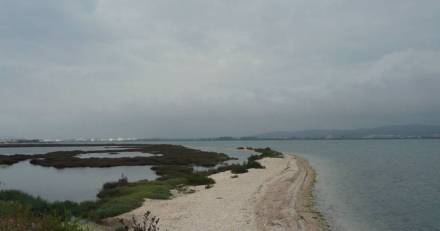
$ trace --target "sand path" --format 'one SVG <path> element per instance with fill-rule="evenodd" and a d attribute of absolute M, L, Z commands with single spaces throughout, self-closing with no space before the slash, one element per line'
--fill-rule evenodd
<path fill-rule="evenodd" d="M 262 169 L 252 169 L 247 173 L 238 175 L 238 178 L 231 178 L 232 174 L 227 171 L 210 176 L 217 181 L 213 188 L 207 189 L 203 187 L 195 187 L 196 193 L 180 195 L 170 200 L 146 200 L 142 207 L 118 217 L 118 218 L 129 219 L 133 216 L 140 219 L 147 209 L 160 218 L 161 230 L 170 230 L 188 231 L 201 230 L 207 231 L 236 230 L 244 231 L 249 230 L 298 230 L 311 231 L 324 230 L 320 216 L 312 211 L 311 190 L 314 180 L 314 172 L 305 160 L 296 157 L 292 155 L 285 155 L 285 158 L 266 158 L 260 161 L 266 168 Z"/>

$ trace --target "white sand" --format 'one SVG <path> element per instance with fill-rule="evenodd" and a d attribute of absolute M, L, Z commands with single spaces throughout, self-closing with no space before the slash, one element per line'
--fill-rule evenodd
<path fill-rule="evenodd" d="M 133 215 L 140 219 L 147 209 L 154 215 L 160 218 L 161 230 L 170 230 L 188 231 L 201 230 L 205 231 L 238 230 L 242 231 L 249 230 L 324 230 L 320 217 L 312 211 L 310 189 L 314 181 L 314 173 L 307 162 L 292 155 L 287 155 L 283 158 L 266 158 L 260 161 L 266 168 L 262 169 L 250 169 L 249 173 L 239 174 L 237 178 L 231 178 L 232 174 L 227 171 L 210 176 L 217 182 L 212 188 L 196 187 L 196 193 L 180 195 L 170 200 L 155 200 L 147 199 L 141 207 L 117 218 L 130 219 Z"/>

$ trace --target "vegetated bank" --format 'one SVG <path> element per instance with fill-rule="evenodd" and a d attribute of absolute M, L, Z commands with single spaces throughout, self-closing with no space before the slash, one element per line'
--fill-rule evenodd
<path fill-rule="evenodd" d="M 160 176 L 157 180 L 151 181 L 143 180 L 135 182 L 130 182 L 124 177 L 115 182 L 107 182 L 98 194 L 98 200 L 75 203 L 70 201 L 49 203 L 39 198 L 33 197 L 21 192 L 11 190 L 7 191 L 0 191 L 0 203 L 10 203 L 5 208 L 15 207 L 24 209 L 11 211 L 0 206 L 0 220 L 4 221 L 4 217 L 8 217 L 12 214 L 27 214 L 28 220 L 36 219 L 33 217 L 44 217 L 57 218 L 59 222 L 70 221 L 72 217 L 90 219 L 95 221 L 125 213 L 141 206 L 145 198 L 156 199 L 169 199 L 172 195 L 171 190 L 180 188 L 186 185 L 211 185 L 216 182 L 208 176 L 218 172 L 230 170 L 237 174 L 246 172 L 250 168 L 264 168 L 257 160 L 266 157 L 282 157 L 282 154 L 269 148 L 259 149 L 251 149 L 261 154 L 250 156 L 245 163 L 228 165 L 218 165 L 231 158 L 221 153 L 207 152 L 176 145 L 125 145 L 121 150 L 111 150 L 111 152 L 132 151 L 159 154 L 151 157 L 117 158 L 89 158 L 81 159 L 74 156 L 81 154 L 107 152 L 110 150 L 94 151 L 79 151 L 55 152 L 38 155 L 21 155 L 30 160 L 32 164 L 61 168 L 74 167 L 100 167 L 142 165 L 153 165 L 152 169 Z M 193 170 L 194 165 L 210 167 L 219 166 L 210 170 L 199 172 Z"/>
<path fill-rule="evenodd" d="M 0 155 L 0 165 L 11 165 L 21 161 L 28 160 L 33 164 L 48 167 L 62 168 L 81 167 L 103 167 L 126 166 L 161 165 L 196 165 L 209 167 L 214 166 L 224 161 L 232 159 L 223 153 L 219 153 L 199 150 L 186 147 L 180 145 L 160 144 L 102 144 L 101 147 L 115 147 L 119 149 L 84 151 L 80 150 L 51 152 L 44 154 L 40 154 L 28 155 L 24 154 L 4 155 Z M 80 158 L 76 156 L 81 154 L 104 153 L 116 153 L 118 152 L 140 152 L 142 153 L 157 154 L 149 157 L 134 157 L 112 158 Z"/>

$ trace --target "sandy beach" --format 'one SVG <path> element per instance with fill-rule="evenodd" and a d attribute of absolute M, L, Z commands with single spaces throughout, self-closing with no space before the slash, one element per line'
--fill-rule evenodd
<path fill-rule="evenodd" d="M 285 155 L 285 158 L 266 158 L 259 161 L 267 168 L 263 169 L 252 169 L 247 173 L 239 174 L 237 178 L 233 178 L 233 174 L 228 171 L 212 175 L 216 182 L 212 188 L 194 187 L 196 192 L 188 194 L 180 194 L 170 200 L 155 200 L 147 199 L 141 207 L 116 218 L 129 219 L 134 215 L 139 220 L 148 209 L 154 215 L 160 218 L 160 226 L 162 230 L 179 230 L 184 231 L 203 230 L 207 231 L 232 230 L 299 230 L 310 231 L 325 230 L 325 225 L 319 214 L 313 211 L 311 190 L 316 174 L 306 161 L 293 155 Z"/>

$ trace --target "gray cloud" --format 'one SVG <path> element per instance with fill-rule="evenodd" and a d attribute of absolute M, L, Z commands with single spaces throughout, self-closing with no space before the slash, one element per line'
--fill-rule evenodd
<path fill-rule="evenodd" d="M 215 1 L 188 0 L 184 2 L 167 0 L 159 1 L 77 1 L 65 2 L 45 0 L 36 2 L 0 0 L 0 96 L 2 100 L 0 111 L 0 136 L 46 137 L 50 138 L 86 136 L 188 137 L 230 135 L 245 135 L 263 131 L 296 129 L 341 127 L 345 128 L 404 123 L 440 123 L 440 90 L 440 31 L 437 24 L 440 19 L 440 2 L 433 0 L 368 1 L 328 0 L 312 1 L 299 0 Z"/>

